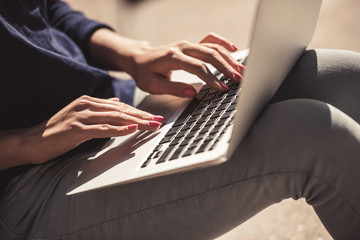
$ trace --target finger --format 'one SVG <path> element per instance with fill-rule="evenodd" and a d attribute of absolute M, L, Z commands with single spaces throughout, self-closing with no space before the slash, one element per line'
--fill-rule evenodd
<path fill-rule="evenodd" d="M 112 101 L 116 102 L 120 102 L 120 98 L 116 97 L 113 97 L 111 98 L 106 99 Z"/>
<path fill-rule="evenodd" d="M 238 49 L 235 45 L 225 38 L 221 36 L 214 33 L 209 33 L 206 37 L 202 39 L 199 43 L 211 43 L 220 45 L 227 49 L 228 51 L 233 52 L 238 50 Z"/>
<path fill-rule="evenodd" d="M 126 113 L 126 114 L 140 119 L 147 120 L 151 121 L 151 120 L 163 123 L 165 122 L 165 118 L 163 116 L 155 115 L 154 115 L 150 113 L 136 108 L 131 106 L 124 103 L 118 103 L 117 107 L 120 112 Z"/>
<path fill-rule="evenodd" d="M 197 92 L 193 86 L 185 83 L 179 82 L 172 82 L 167 78 L 160 75 L 155 75 L 150 78 L 146 81 L 150 84 L 150 89 L 148 89 L 149 92 L 153 94 L 168 94 L 180 97 L 190 98 L 194 97 L 197 93 Z"/>
<path fill-rule="evenodd" d="M 224 91 L 229 89 L 226 84 L 220 81 L 213 75 L 204 62 L 190 56 L 183 54 L 181 54 L 176 57 L 178 58 L 173 58 L 174 64 L 175 65 L 179 67 L 178 69 L 182 69 L 190 73 L 194 74 L 207 83 L 212 87 L 220 91 Z"/>
<path fill-rule="evenodd" d="M 96 125 L 84 125 L 83 128 L 83 133 L 86 137 L 87 139 L 100 138 L 108 138 L 113 137 L 124 136 L 133 133 L 138 130 L 138 126 L 135 124 L 130 125 L 126 126 L 115 126 L 108 124 L 100 124 Z"/>
<path fill-rule="evenodd" d="M 157 121 L 162 123 L 165 122 L 165 118 L 162 116 L 154 115 L 123 103 L 117 101 L 116 98 L 108 99 L 104 99 L 89 97 L 85 97 L 80 104 L 85 105 L 84 108 L 95 112 L 107 112 L 111 111 L 118 112 L 123 112 L 134 117 L 146 120 L 152 120 Z"/>
<path fill-rule="evenodd" d="M 87 102 L 94 103 L 98 103 L 105 104 L 116 105 L 116 103 L 120 101 L 120 99 L 116 97 L 111 98 L 107 99 L 98 98 L 85 95 L 84 95 L 77 99 L 80 103 L 89 103 Z"/>
<path fill-rule="evenodd" d="M 89 111 L 86 117 L 85 117 L 80 120 L 83 124 L 88 125 L 94 125 L 109 124 L 113 126 L 124 126 L 134 124 L 138 125 L 139 130 L 148 130 L 155 131 L 159 129 L 161 125 L 161 123 L 156 121 L 150 121 L 141 119 L 127 114 L 123 112 L 116 111 L 106 112 L 93 112 Z"/>
<path fill-rule="evenodd" d="M 221 56 L 226 61 L 237 71 L 242 75 L 244 71 L 245 67 L 241 64 L 239 64 L 237 60 L 232 57 L 226 49 L 219 45 L 210 43 L 203 43 L 202 45 L 209 48 L 213 49 L 218 52 Z"/>
<path fill-rule="evenodd" d="M 242 79 L 242 75 L 238 72 L 237 63 L 236 65 L 236 69 L 224 59 L 222 55 L 216 50 L 212 48 L 209 48 L 204 46 L 194 45 L 193 47 L 189 48 L 183 50 L 185 54 L 186 54 L 197 59 L 199 59 L 212 65 L 226 76 L 236 82 L 238 82 Z"/>

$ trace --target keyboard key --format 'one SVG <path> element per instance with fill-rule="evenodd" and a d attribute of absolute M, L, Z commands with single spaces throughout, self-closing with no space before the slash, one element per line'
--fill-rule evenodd
<path fill-rule="evenodd" d="M 184 148 L 177 148 L 173 154 L 170 158 L 169 160 L 173 160 L 178 159 L 183 149 Z"/>
<path fill-rule="evenodd" d="M 198 115 L 196 116 L 191 116 L 186 122 L 187 124 L 196 122 L 196 120 L 199 120 L 197 119 L 201 117 Z"/>
<path fill-rule="evenodd" d="M 229 118 L 232 114 L 232 111 L 228 111 L 224 113 L 221 117 L 221 119 L 225 119 Z"/>
<path fill-rule="evenodd" d="M 213 150 L 216 146 L 219 141 L 219 139 L 215 141 L 209 149 L 209 151 Z"/>
<path fill-rule="evenodd" d="M 199 123 L 195 124 L 192 128 L 191 131 L 196 131 L 200 129 L 203 124 L 204 123 Z"/>
<path fill-rule="evenodd" d="M 219 104 L 219 102 L 212 102 L 212 103 L 208 105 L 207 109 L 211 109 L 216 108 Z"/>
<path fill-rule="evenodd" d="M 198 105 L 197 109 L 201 109 L 207 107 L 209 104 L 209 102 L 203 102 Z"/>
<path fill-rule="evenodd" d="M 159 158 L 159 157 L 162 153 L 164 151 L 156 151 L 158 152 L 154 152 L 154 156 L 153 157 L 154 159 Z"/>
<path fill-rule="evenodd" d="M 207 141 L 203 142 L 203 143 L 197 151 L 196 153 L 200 153 L 205 151 L 206 147 L 209 145 L 210 141 Z"/>
<path fill-rule="evenodd" d="M 226 118 L 221 118 L 217 123 L 218 126 L 221 126 L 225 124 L 228 119 Z"/>
<path fill-rule="evenodd" d="M 192 139 L 193 138 L 185 138 L 180 144 L 180 145 L 178 146 L 183 147 L 187 146 Z"/>
<path fill-rule="evenodd" d="M 197 131 L 190 131 L 185 137 L 185 139 L 193 138 L 195 136 L 196 132 Z"/>
<path fill-rule="evenodd" d="M 215 123 L 217 119 L 215 118 L 211 119 L 210 119 L 206 122 L 205 126 L 207 127 L 212 125 L 215 124 Z"/>
<path fill-rule="evenodd" d="M 180 129 L 183 130 L 189 130 L 193 125 L 193 123 L 185 123 L 185 125 L 182 125 L 184 126 Z"/>
<path fill-rule="evenodd" d="M 167 156 L 171 153 L 174 148 L 174 146 L 169 146 L 165 151 L 160 157 L 156 164 L 162 163 L 166 161 Z"/>
<path fill-rule="evenodd" d="M 210 135 L 216 135 L 222 126 L 217 126 L 213 128 L 209 134 Z"/>
<path fill-rule="evenodd" d="M 216 138 L 215 135 L 208 135 L 206 139 L 205 138 L 205 142 L 214 140 Z"/>
<path fill-rule="evenodd" d="M 199 133 L 200 134 L 204 134 L 208 132 L 211 126 L 206 126 L 204 127 L 203 127 Z"/>
<path fill-rule="evenodd" d="M 217 111 L 221 111 L 226 109 L 228 105 L 228 103 L 224 103 L 222 102 L 218 107 L 216 110 Z"/>
<path fill-rule="evenodd" d="M 204 117 L 211 115 L 214 110 L 215 109 L 208 109 L 204 112 L 203 113 L 201 116 Z"/>
<path fill-rule="evenodd" d="M 176 138 L 170 142 L 169 146 L 173 146 L 178 145 L 181 139 L 182 138 Z"/>
<path fill-rule="evenodd" d="M 224 99 L 223 98 L 222 104 L 224 104 L 232 102 L 234 99 L 233 97 L 228 97 Z"/>
<path fill-rule="evenodd" d="M 201 116 L 197 121 L 197 123 L 203 123 L 207 121 L 209 117 L 207 116 Z"/>
<path fill-rule="evenodd" d="M 179 132 L 178 133 L 175 137 L 175 139 L 181 138 L 184 137 L 187 131 L 188 130 L 183 130 Z"/>
<path fill-rule="evenodd" d="M 203 108 L 201 109 L 199 109 L 192 113 L 192 117 L 193 116 L 201 115 L 202 113 L 205 109 Z"/>
<path fill-rule="evenodd" d="M 199 91 L 199 94 L 198 92 L 194 98 L 200 100 L 201 101 L 208 92 L 208 90 L 203 90 L 205 91 Z"/>
<path fill-rule="evenodd" d="M 171 136 L 175 135 L 178 130 L 179 130 L 181 126 L 177 126 L 179 127 L 172 127 L 166 134 L 166 136 Z"/>
<path fill-rule="evenodd" d="M 217 118 L 219 118 L 222 112 L 223 111 L 219 112 L 221 111 L 217 112 L 216 112 L 212 115 L 211 115 L 210 119 Z"/>
<path fill-rule="evenodd" d="M 239 88 L 235 88 L 231 89 L 228 93 L 228 96 L 234 96 L 238 94 L 240 90 Z"/>
<path fill-rule="evenodd" d="M 227 111 L 232 111 L 236 110 L 236 105 L 234 104 L 235 105 L 230 105 L 227 109 Z"/>
<path fill-rule="evenodd" d="M 195 148 L 190 149 L 186 150 L 186 151 L 183 155 L 183 157 L 186 157 L 192 155 L 193 151 L 194 153 Z"/>
<path fill-rule="evenodd" d="M 194 98 L 189 104 L 178 118 L 174 124 L 174 127 L 182 125 L 185 121 L 186 122 L 190 115 L 194 110 L 199 105 L 201 101 L 198 99 Z"/>
<path fill-rule="evenodd" d="M 204 98 L 202 101 L 205 102 L 211 101 L 216 95 L 212 94 L 213 95 L 208 95 L 205 97 Z"/>
<path fill-rule="evenodd" d="M 169 142 L 173 139 L 174 135 L 170 136 L 166 136 L 161 140 L 160 144 L 163 144 Z"/>
<path fill-rule="evenodd" d="M 150 164 L 151 158 L 149 158 L 142 164 L 141 168 L 143 168 L 147 166 L 148 166 L 149 162 Z"/>

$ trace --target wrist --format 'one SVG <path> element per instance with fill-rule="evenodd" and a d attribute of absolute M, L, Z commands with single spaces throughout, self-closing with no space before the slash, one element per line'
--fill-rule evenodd
<path fill-rule="evenodd" d="M 99 29 L 94 33 L 90 39 L 89 47 L 92 58 L 97 65 L 107 70 L 124 71 L 128 73 L 133 76 L 135 74 L 136 64 L 136 56 L 146 51 L 152 47 L 149 42 L 130 39 L 122 36 L 108 29 Z"/>
<path fill-rule="evenodd" d="M 0 161 L 0 169 L 4 169 L 22 165 L 34 164 L 37 163 L 36 158 L 37 160 L 36 152 L 40 144 L 38 140 L 39 138 L 35 137 L 34 133 L 34 128 L 28 128 L 26 129 L 10 130 L 2 131 L 0 134 L 0 148 L 1 152 Z"/>

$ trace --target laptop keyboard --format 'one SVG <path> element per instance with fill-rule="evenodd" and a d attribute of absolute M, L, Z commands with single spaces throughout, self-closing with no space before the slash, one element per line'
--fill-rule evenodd
<path fill-rule="evenodd" d="M 230 89 L 225 92 L 221 92 L 212 88 L 208 84 L 204 85 L 197 95 L 193 99 L 178 118 L 171 128 L 142 165 L 142 168 L 148 166 L 151 161 L 156 161 L 156 165 L 168 161 L 172 161 L 184 157 L 214 149 L 217 144 L 224 135 L 227 129 L 233 124 L 234 114 L 236 110 L 236 106 L 238 95 L 240 91 L 240 84 L 232 81 L 219 72 L 214 72 L 215 76 L 226 84 Z"/>
<path fill-rule="evenodd" d="M 224 82 L 229 87 L 229 91 L 221 92 L 205 84 L 181 114 L 171 128 L 142 165 L 142 168 L 148 166 L 151 161 L 155 161 L 156 165 L 168 161 L 172 161 L 180 158 L 189 156 L 207 151 L 213 150 L 224 135 L 228 128 L 233 125 L 236 108 L 237 99 L 241 89 L 239 83 L 235 83 L 218 71 L 215 71 L 214 74 L 219 80 Z M 245 65 L 247 58 L 237 60 L 241 63 Z"/>

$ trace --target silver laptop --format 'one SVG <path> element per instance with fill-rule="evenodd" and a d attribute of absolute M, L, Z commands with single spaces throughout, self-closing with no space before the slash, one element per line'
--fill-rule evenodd
<path fill-rule="evenodd" d="M 260 0 L 258 4 L 249 51 L 245 50 L 235 53 L 234 57 L 246 65 L 246 72 L 241 86 L 230 81 L 215 69 L 212 69 L 215 76 L 226 83 L 231 89 L 226 92 L 219 92 L 202 83 L 197 77 L 182 71 L 175 72 L 172 80 L 192 82 L 200 92 L 194 99 L 190 100 L 167 95 L 147 95 L 138 107 L 151 113 L 165 116 L 168 122 L 156 132 L 138 131 L 128 136 L 113 138 L 95 155 L 89 157 L 83 169 L 79 169 L 79 176 L 70 188 L 67 194 L 72 194 L 127 183 L 198 168 L 206 167 L 222 163 L 229 159 L 236 148 L 243 139 L 255 119 L 280 86 L 295 63 L 306 48 L 313 35 L 321 4 L 321 0 Z"/>

